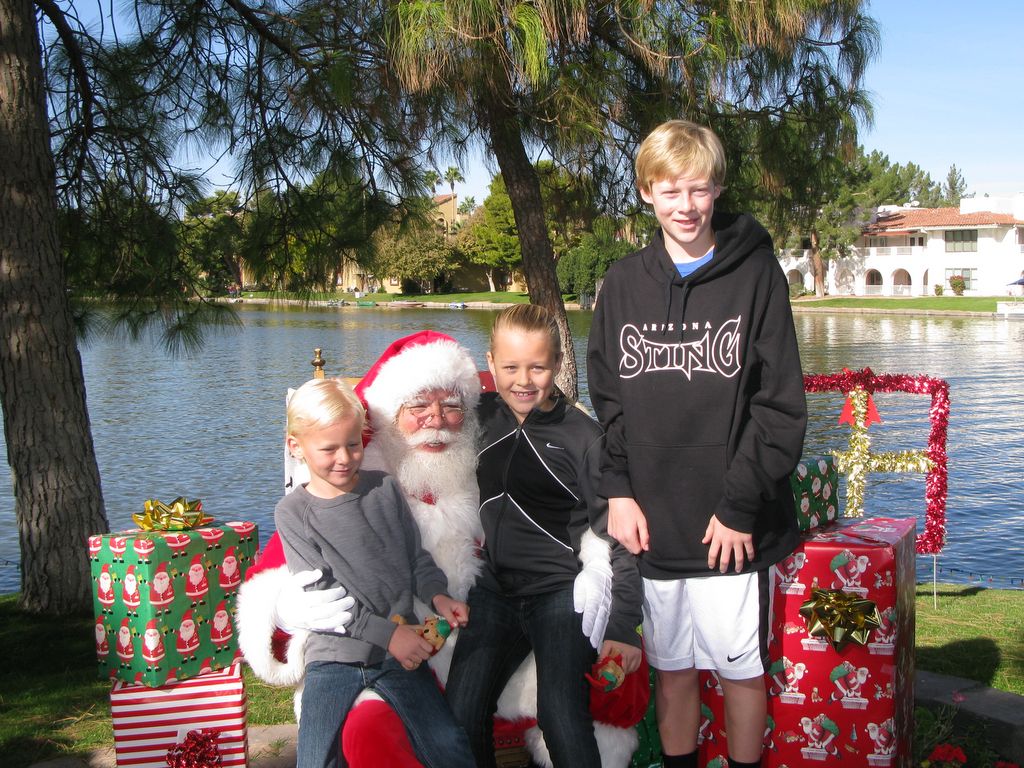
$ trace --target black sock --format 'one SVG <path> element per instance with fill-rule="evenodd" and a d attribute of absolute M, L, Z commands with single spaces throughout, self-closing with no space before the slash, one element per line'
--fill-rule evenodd
<path fill-rule="evenodd" d="M 663 768 L 697 768 L 698 750 L 690 753 L 679 755 L 671 755 L 662 754 L 662 762 Z"/>
<path fill-rule="evenodd" d="M 761 764 L 761 760 L 759 759 L 753 762 L 744 762 L 736 760 L 729 756 L 728 761 L 729 768 L 760 768 Z"/>

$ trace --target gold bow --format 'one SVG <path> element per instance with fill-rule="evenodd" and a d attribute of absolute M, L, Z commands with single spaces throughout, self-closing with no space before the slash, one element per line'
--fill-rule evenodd
<path fill-rule="evenodd" d="M 192 529 L 212 522 L 213 518 L 203 513 L 201 500 L 187 500 L 183 497 L 178 497 L 169 505 L 154 499 L 147 499 L 144 504 L 144 514 L 134 513 L 132 517 L 138 527 L 143 530 L 163 530 L 167 531 Z"/>
<path fill-rule="evenodd" d="M 862 646 L 867 644 L 871 630 L 880 627 L 881 619 L 875 602 L 841 590 L 830 590 L 814 588 L 810 599 L 804 602 L 799 610 L 807 623 L 808 633 L 812 636 L 825 637 L 837 651 L 841 651 L 850 641 Z"/>

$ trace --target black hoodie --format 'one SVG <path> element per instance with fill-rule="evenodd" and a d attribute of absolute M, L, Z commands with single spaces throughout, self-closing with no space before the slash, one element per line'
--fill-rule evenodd
<path fill-rule="evenodd" d="M 788 477 L 800 457 L 806 424 L 806 408 L 801 369 L 786 281 L 767 232 L 753 217 L 718 213 L 711 219 L 716 244 L 712 261 L 683 279 L 665 250 L 661 231 L 650 245 L 610 266 L 594 312 L 588 351 L 588 382 L 591 400 L 607 432 L 600 491 L 606 498 L 633 497 L 646 515 L 651 548 L 640 557 L 640 571 L 646 578 L 661 579 L 715 575 L 707 566 L 708 545 L 700 543 L 712 515 L 729 528 L 752 534 L 756 554 L 744 570 L 763 570 L 793 550 L 797 540 L 796 517 Z"/>

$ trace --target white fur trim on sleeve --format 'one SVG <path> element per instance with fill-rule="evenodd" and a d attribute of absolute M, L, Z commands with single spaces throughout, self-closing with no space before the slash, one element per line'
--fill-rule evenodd
<path fill-rule="evenodd" d="M 273 655 L 271 641 L 276 628 L 274 609 L 280 591 L 290 574 L 285 566 L 259 573 L 244 581 L 239 590 L 237 601 L 237 611 L 238 641 L 245 660 L 261 680 L 274 685 L 297 685 L 304 678 L 304 647 L 308 633 L 299 630 L 293 633 L 287 647 L 285 664 L 279 661 Z"/>

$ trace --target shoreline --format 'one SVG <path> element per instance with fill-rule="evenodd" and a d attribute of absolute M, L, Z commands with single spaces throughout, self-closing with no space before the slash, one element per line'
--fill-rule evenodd
<path fill-rule="evenodd" d="M 908 309 L 891 308 L 807 306 L 804 301 L 790 302 L 793 313 L 846 314 L 917 315 L 921 316 L 1008 319 L 998 312 L 983 312 L 962 310 Z M 357 307 L 356 302 L 346 300 L 344 305 L 335 300 L 309 300 L 260 297 L 233 299 L 219 297 L 212 300 L 218 303 L 297 306 L 328 308 L 344 306 Z M 359 308 L 370 309 L 412 310 L 421 309 L 454 309 L 449 306 L 450 302 L 422 300 L 415 300 L 415 305 L 405 304 L 410 299 L 383 300 L 362 299 L 366 301 L 375 301 L 374 306 L 363 306 Z M 462 301 L 465 309 L 501 310 L 517 302 Z M 578 302 L 564 302 L 565 310 L 585 311 Z"/>

